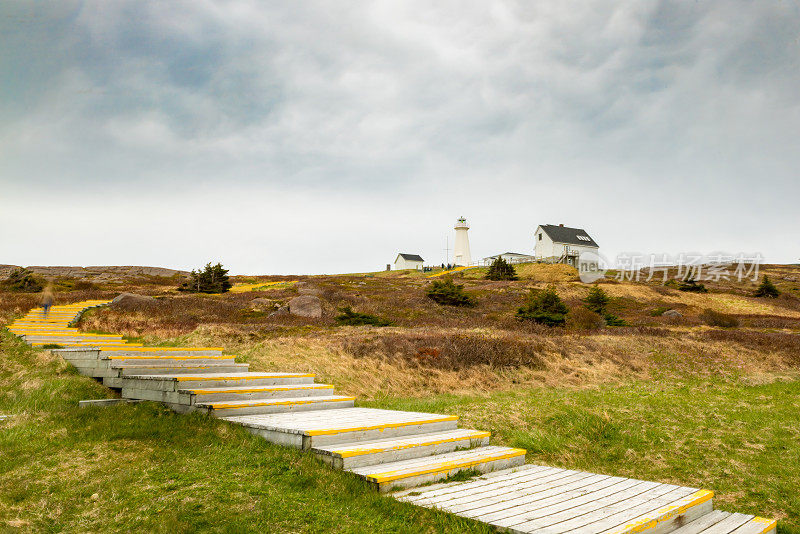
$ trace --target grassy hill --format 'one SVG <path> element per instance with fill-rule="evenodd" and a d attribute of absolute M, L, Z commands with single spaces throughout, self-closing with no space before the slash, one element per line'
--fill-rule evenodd
<path fill-rule="evenodd" d="M 534 265 L 522 268 L 519 282 L 484 281 L 479 270 L 464 271 L 456 281 L 478 300 L 474 308 L 439 307 L 424 294 L 430 280 L 415 272 L 308 277 L 248 277 L 245 282 L 291 281 L 255 291 L 213 295 L 178 295 L 173 286 L 146 279 L 76 290 L 64 281 L 55 297 L 58 303 L 113 296 L 123 290 L 158 296 L 154 303 L 94 310 L 80 322 L 84 329 L 121 333 L 148 342 L 224 346 L 256 370 L 313 371 L 344 394 L 358 395 L 361 405 L 459 414 L 465 424 L 493 431 L 493 442 L 528 448 L 528 461 L 714 489 L 721 508 L 777 516 L 781 533 L 800 533 L 800 338 L 800 267 L 768 266 L 766 271 L 783 293 L 778 299 L 753 298 L 754 283 L 706 282 L 709 293 L 687 293 L 654 281 L 604 281 L 600 285 L 611 297 L 609 309 L 629 326 L 594 329 L 550 328 L 517 321 L 513 316 L 530 291 L 552 284 L 570 308 L 579 308 L 588 291 L 565 266 Z M 140 523 L 147 530 L 250 531 L 270 525 L 284 532 L 482 531 L 478 525 L 374 496 L 356 479 L 327 469 L 310 456 L 276 447 L 212 419 L 177 415 L 151 403 L 80 411 L 76 400 L 113 394 L 46 353 L 29 349 L 5 332 L 0 340 L 0 412 L 15 416 L 0 423 L 0 524 L 10 529 L 60 531 L 129 530 Z M 319 320 L 269 314 L 302 291 L 320 296 L 325 314 Z M 4 324 L 37 303 L 34 295 L 0 292 L 0 319 Z M 338 326 L 335 317 L 344 306 L 392 321 L 391 327 Z M 739 325 L 729 329 L 709 324 L 707 309 L 732 317 Z M 664 316 L 666 310 L 678 310 L 680 317 Z"/>

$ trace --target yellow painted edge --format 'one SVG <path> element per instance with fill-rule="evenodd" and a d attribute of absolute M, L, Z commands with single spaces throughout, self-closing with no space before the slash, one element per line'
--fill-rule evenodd
<path fill-rule="evenodd" d="M 682 498 L 674 503 L 670 504 L 651 512 L 631 523 L 625 525 L 614 530 L 608 531 L 607 534 L 619 534 L 638 533 L 657 528 L 657 524 L 670 520 L 676 516 L 681 514 L 690 508 L 701 504 L 713 498 L 714 494 L 711 490 L 699 490 L 693 494 Z"/>
<path fill-rule="evenodd" d="M 69 342 L 62 342 L 60 343 L 53 341 L 49 342 L 37 342 L 30 344 L 35 347 L 41 347 L 50 344 L 59 345 L 63 348 L 77 349 L 94 350 L 108 350 L 109 346 L 102 344 L 77 344 Z"/>
<path fill-rule="evenodd" d="M 311 389 L 323 389 L 334 388 L 330 385 L 316 384 L 297 384 L 293 386 L 279 387 L 268 385 L 243 390 L 241 389 L 194 389 L 184 390 L 196 394 L 230 393 L 252 393 L 266 391 L 285 391 Z"/>
<path fill-rule="evenodd" d="M 202 351 L 221 351 L 225 349 L 217 347 L 146 347 L 140 344 L 131 344 L 131 349 L 134 351 L 143 351 L 174 352 L 183 351 L 191 352 Z"/>
<path fill-rule="evenodd" d="M 227 360 L 233 358 L 233 356 L 109 356 L 108 360 Z"/>
<path fill-rule="evenodd" d="M 110 335 L 98 335 L 74 333 L 64 333 L 42 332 L 26 332 L 22 335 L 28 335 L 32 337 L 45 337 L 78 339 L 87 341 L 96 340 L 119 341 L 123 341 L 122 336 Z"/>
<path fill-rule="evenodd" d="M 352 427 L 333 429 L 311 430 L 305 432 L 307 436 L 329 435 L 341 433 L 345 432 L 358 431 L 378 429 L 382 430 L 390 428 L 397 428 L 417 424 L 425 424 L 429 423 L 453 421 L 458 419 L 458 416 L 442 416 L 444 417 L 426 420 L 420 420 L 397 423 L 390 423 L 359 427 Z"/>
<path fill-rule="evenodd" d="M 459 467 L 470 467 L 482 463 L 510 458 L 526 454 L 526 449 L 511 449 L 513 450 L 500 454 L 494 454 L 479 458 L 467 460 L 456 460 L 442 463 L 435 467 L 412 472 L 406 472 L 392 471 L 370 475 L 366 478 L 373 482 L 380 483 L 427 474 L 442 472 L 446 472 Z"/>
<path fill-rule="evenodd" d="M 777 527 L 777 520 L 773 519 L 756 516 L 749 522 L 754 523 L 759 523 L 765 525 L 760 532 L 760 534 L 765 534 L 769 532 Z"/>
<path fill-rule="evenodd" d="M 162 366 L 152 365 L 129 365 L 121 367 L 123 369 L 179 369 L 183 370 L 190 369 L 211 369 L 215 368 L 208 365 L 202 365 L 188 366 L 176 367 L 173 365 Z M 167 376 L 173 376 L 171 375 L 164 375 Z"/>
<path fill-rule="evenodd" d="M 179 381 L 208 380 L 248 380 L 253 379 L 276 378 L 315 377 L 315 374 L 287 374 L 283 375 L 261 375 L 240 377 L 230 376 L 208 377 L 196 377 L 174 376 Z M 173 375 L 164 375 L 168 377 Z"/>
<path fill-rule="evenodd" d="M 355 400 L 355 397 L 347 397 L 335 399 L 327 399 L 319 397 L 308 397 L 309 400 L 297 401 L 273 401 L 255 402 L 245 405 L 236 405 L 216 403 L 204 403 L 216 409 L 237 409 L 262 406 L 279 405 L 298 405 L 311 404 L 317 402 L 343 402 Z"/>
<path fill-rule="evenodd" d="M 479 439 L 491 436 L 491 432 L 477 432 L 471 435 L 437 440 L 418 443 L 408 444 L 400 446 L 380 447 L 367 447 L 342 451 L 332 451 L 333 454 L 338 454 L 341 458 L 346 458 L 368 454 L 390 451 L 407 449 L 419 446 L 424 446 L 437 445 L 457 441 Z M 400 439 L 407 438 L 407 436 L 397 438 Z"/>

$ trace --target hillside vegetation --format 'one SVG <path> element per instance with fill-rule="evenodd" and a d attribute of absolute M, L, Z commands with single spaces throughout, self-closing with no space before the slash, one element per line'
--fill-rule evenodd
<path fill-rule="evenodd" d="M 769 266 L 764 269 L 781 293 L 778 298 L 753 297 L 758 282 L 705 281 L 706 293 L 682 291 L 659 282 L 603 280 L 598 285 L 610 299 L 603 311 L 620 319 L 621 326 L 583 325 L 567 318 L 565 327 L 549 327 L 515 318 L 531 292 L 552 287 L 571 312 L 584 308 L 589 289 L 568 266 L 516 265 L 519 281 L 487 281 L 478 268 L 460 272 L 454 281 L 475 301 L 473 306 L 443 306 L 427 296 L 433 280 L 418 272 L 371 273 L 339 276 L 233 278 L 235 291 L 218 295 L 178 293 L 176 284 L 150 279 L 78 288 L 65 279 L 56 286 L 56 304 L 114 296 L 123 290 L 157 297 L 155 301 L 102 308 L 86 314 L 79 325 L 86 330 L 120 333 L 148 344 L 221 345 L 257 370 L 312 371 L 343 393 L 357 395 L 361 405 L 455 413 L 468 425 L 494 431 L 493 442 L 528 448 L 529 461 L 714 489 L 721 508 L 777 516 L 781 533 L 800 533 L 800 414 L 800 266 Z M 272 447 L 215 421 L 177 415 L 147 404 L 88 412 L 75 409 L 77 399 L 111 394 L 90 380 L 77 376 L 61 361 L 21 346 L 6 334 L 2 340 L 0 412 L 18 415 L 1 423 L 0 523 L 38 530 L 55 519 L 58 530 L 114 529 L 106 518 L 119 517 L 122 525 L 164 517 L 179 530 L 207 530 L 221 519 L 226 505 L 257 526 L 282 515 L 281 531 L 400 531 L 402 520 L 420 526 L 407 531 L 481 531 L 479 526 L 372 498 L 357 481 L 325 469 L 308 456 Z M 320 297 L 324 316 L 314 319 L 273 313 L 301 293 Z M 1 291 L 0 320 L 5 323 L 36 305 L 37 295 Z M 391 326 L 348 326 L 342 310 L 354 317 L 371 317 Z M 210 454 L 196 455 L 178 444 L 189 436 L 194 447 Z M 162 500 L 151 499 L 133 483 L 165 494 Z M 115 466 L 118 458 L 131 459 L 130 467 Z M 207 473 L 231 472 L 215 482 Z M 336 493 L 329 506 L 322 497 Z M 35 437 L 44 428 L 51 438 Z"/>

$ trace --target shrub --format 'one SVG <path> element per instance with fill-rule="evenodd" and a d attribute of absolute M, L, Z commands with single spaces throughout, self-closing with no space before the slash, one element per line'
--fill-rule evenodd
<path fill-rule="evenodd" d="M 628 323 L 623 319 L 615 315 L 609 313 L 605 313 L 603 317 L 607 326 L 628 326 Z"/>
<path fill-rule="evenodd" d="M 780 295 L 780 292 L 774 284 L 773 284 L 766 274 L 765 274 L 761 283 L 758 287 L 753 296 L 759 297 L 776 298 Z"/>
<path fill-rule="evenodd" d="M 437 280 L 433 282 L 427 292 L 427 296 L 439 304 L 443 305 L 471 307 L 475 305 L 474 299 L 463 290 L 464 285 L 458 285 L 453 282 L 452 278 L 447 278 L 444 280 Z"/>
<path fill-rule="evenodd" d="M 178 288 L 180 291 L 206 293 L 223 293 L 229 290 L 232 285 L 227 274 L 228 270 L 224 269 L 220 262 L 212 266 L 210 262 L 201 270 L 195 271 L 191 271 L 190 280 L 184 283 Z"/>
<path fill-rule="evenodd" d="M 707 289 L 704 284 L 700 284 L 692 278 L 688 277 L 682 281 L 678 283 L 677 289 L 681 291 L 692 292 L 706 293 Z"/>
<path fill-rule="evenodd" d="M 606 324 L 603 316 L 598 313 L 584 307 L 578 307 L 570 310 L 566 317 L 566 325 L 570 328 L 585 330 L 596 330 L 601 328 Z"/>
<path fill-rule="evenodd" d="M 83 280 L 78 280 L 73 285 L 73 290 L 94 290 L 99 289 L 97 285 L 89 281 Z"/>
<path fill-rule="evenodd" d="M 669 310 L 671 308 L 664 306 L 660 306 L 650 311 L 650 316 L 655 317 L 662 316 L 665 312 Z"/>
<path fill-rule="evenodd" d="M 33 272 L 25 268 L 17 268 L 12 271 L 4 284 L 9 290 L 21 292 L 34 293 L 40 292 L 43 290 L 43 286 L 39 278 L 35 276 Z"/>
<path fill-rule="evenodd" d="M 727 328 L 739 327 L 739 321 L 736 317 L 710 309 L 706 309 L 699 315 L 700 319 L 708 325 Z"/>
<path fill-rule="evenodd" d="M 606 307 L 610 300 L 610 299 L 606 293 L 601 287 L 594 285 L 590 290 L 588 296 L 583 300 L 587 309 L 600 315 L 604 315 L 606 312 Z"/>
<path fill-rule="evenodd" d="M 342 337 L 341 343 L 344 350 L 357 358 L 380 358 L 403 359 L 421 366 L 446 370 L 466 370 L 479 366 L 489 366 L 496 369 L 527 367 L 533 369 L 546 369 L 547 363 L 543 355 L 547 350 L 548 344 L 537 338 L 533 339 L 499 332 L 497 336 L 474 333 L 456 333 L 400 329 L 378 334 Z"/>
<path fill-rule="evenodd" d="M 498 256 L 493 262 L 489 268 L 485 278 L 489 280 L 518 280 L 515 268 L 501 257 L 503 256 Z"/>
<path fill-rule="evenodd" d="M 569 310 L 558 295 L 554 287 L 551 286 L 543 290 L 533 290 L 528 298 L 528 301 L 517 310 L 516 317 L 521 320 L 531 320 L 539 324 L 543 324 L 549 326 L 560 326 L 564 324 L 566 316 Z"/>
<path fill-rule="evenodd" d="M 389 321 L 376 316 L 355 312 L 349 305 L 340 309 L 341 314 L 334 318 L 339 325 L 348 325 L 352 326 L 367 325 L 380 327 L 389 326 L 393 323 Z"/>

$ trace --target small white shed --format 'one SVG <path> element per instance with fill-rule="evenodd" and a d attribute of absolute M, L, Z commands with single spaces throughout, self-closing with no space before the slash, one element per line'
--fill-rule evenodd
<path fill-rule="evenodd" d="M 394 263 L 394 269 L 396 270 L 413 269 L 422 270 L 424 261 L 420 255 L 414 254 L 399 253 Z"/>

